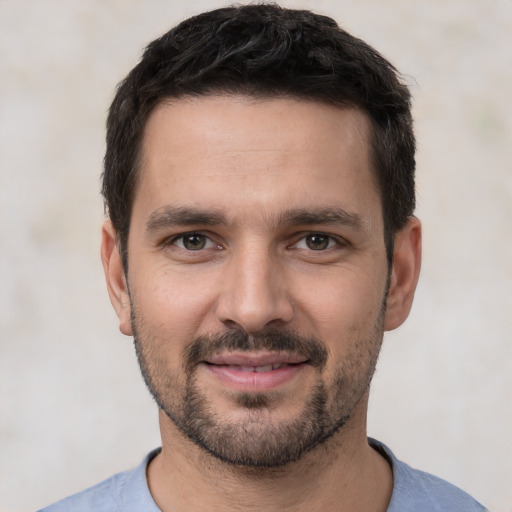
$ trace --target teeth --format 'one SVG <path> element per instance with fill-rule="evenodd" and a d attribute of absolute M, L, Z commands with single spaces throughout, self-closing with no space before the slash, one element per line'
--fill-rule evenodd
<path fill-rule="evenodd" d="M 256 372 L 261 373 L 270 371 L 274 368 L 273 367 L 270 363 L 269 365 L 255 367 L 254 370 Z"/>
<path fill-rule="evenodd" d="M 270 371 L 279 369 L 285 365 L 286 364 L 276 363 L 275 364 L 271 364 L 260 366 L 238 366 L 239 369 L 243 372 L 253 372 L 262 373 Z"/>

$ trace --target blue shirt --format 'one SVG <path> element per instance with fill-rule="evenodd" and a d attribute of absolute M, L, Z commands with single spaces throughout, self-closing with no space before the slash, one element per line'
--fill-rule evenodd
<path fill-rule="evenodd" d="M 387 512 L 483 512 L 488 510 L 462 490 L 443 480 L 430 474 L 417 470 L 398 460 L 386 446 L 371 439 L 370 444 L 390 462 L 393 472 L 393 491 Z M 117 474 L 97 485 L 62 500 L 37 512 L 161 512 L 151 496 L 146 479 L 146 469 L 149 462 L 160 451 L 157 449 L 148 454 L 141 464 L 134 469 Z"/>

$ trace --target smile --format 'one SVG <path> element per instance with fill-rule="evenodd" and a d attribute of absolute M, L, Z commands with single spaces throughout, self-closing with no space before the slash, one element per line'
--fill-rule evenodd
<path fill-rule="evenodd" d="M 268 372 L 273 370 L 277 370 L 288 365 L 286 364 L 277 363 L 275 364 L 271 364 L 260 366 L 238 366 L 234 365 L 234 370 L 239 370 L 243 372 L 252 372 L 263 373 Z"/>
<path fill-rule="evenodd" d="M 299 356 L 288 354 L 265 354 L 243 353 L 241 354 L 229 354 L 213 357 L 209 360 L 204 362 L 204 366 L 212 377 L 223 385 L 240 392 L 264 392 L 274 390 L 293 380 L 300 372 L 305 370 L 308 362 Z"/>

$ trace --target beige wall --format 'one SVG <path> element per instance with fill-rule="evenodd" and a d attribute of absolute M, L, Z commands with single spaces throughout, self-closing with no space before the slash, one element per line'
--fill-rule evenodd
<path fill-rule="evenodd" d="M 184 17 L 222 4 L 218 1 L 56 0 L 0 0 L 0 338 L 0 512 L 27 512 L 135 464 L 159 442 L 156 413 L 139 376 L 130 340 L 121 336 L 104 287 L 98 252 L 102 207 L 98 192 L 103 152 L 103 123 L 115 84 L 134 65 L 144 45 Z M 389 444 L 400 458 L 460 485 L 498 512 L 512 511 L 512 163 L 511 159 L 512 81 L 512 2 L 508 0 L 320 0 L 283 2 L 287 5 L 313 8 L 334 16 L 341 24 L 374 45 L 408 75 L 414 96 L 419 146 L 418 164 L 419 216 L 423 219 L 425 236 L 424 268 L 413 313 L 406 326 L 387 336 L 374 387 L 370 409 L 369 434 Z"/>

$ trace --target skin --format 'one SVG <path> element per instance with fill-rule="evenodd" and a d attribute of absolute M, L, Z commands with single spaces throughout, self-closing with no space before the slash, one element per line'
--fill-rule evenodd
<path fill-rule="evenodd" d="M 162 451 L 148 467 L 148 482 L 155 501 L 163 511 L 178 510 L 386 510 L 391 495 L 392 476 L 389 464 L 366 443 L 368 387 L 385 330 L 397 328 L 408 316 L 420 271 L 421 225 L 415 217 L 396 235 L 393 267 L 387 268 L 380 197 L 371 168 L 368 139 L 369 124 L 363 112 L 292 99 L 261 100 L 239 96 L 208 96 L 159 104 L 147 121 L 142 150 L 142 170 L 134 201 L 128 245 L 129 272 L 124 273 L 113 227 L 108 220 L 103 227 L 102 254 L 110 297 L 125 335 L 137 334 L 150 373 L 170 409 L 180 414 L 182 392 L 188 384 L 183 352 L 193 339 L 238 330 L 255 337 L 272 330 L 290 331 L 319 340 L 328 353 L 325 365 L 318 369 L 306 362 L 275 387 L 257 379 L 255 389 L 244 380 L 241 388 L 203 362 L 191 368 L 196 390 L 228 429 L 244 423 L 254 440 L 262 439 L 274 428 L 288 425 L 299 417 L 315 386 L 322 382 L 326 389 L 326 408 L 330 415 L 348 414 L 348 420 L 335 434 L 294 461 L 278 468 L 262 469 L 232 465 L 216 458 L 185 436 L 168 415 L 160 411 Z M 222 223 L 203 222 L 196 216 L 193 222 L 170 222 L 177 207 L 222 216 Z M 241 392 L 256 395 L 274 394 L 272 404 L 258 409 L 258 425 L 253 411 L 239 400 Z M 329 222 L 320 216 L 289 222 L 289 212 L 316 212 L 327 209 L 348 214 Z M 200 250 L 189 250 L 182 234 L 197 233 Z M 344 394 L 336 393 L 336 378 L 341 371 L 349 384 Z M 311 249 L 312 236 L 321 235 L 325 245 Z M 255 351 L 255 364 L 269 351 Z"/>

